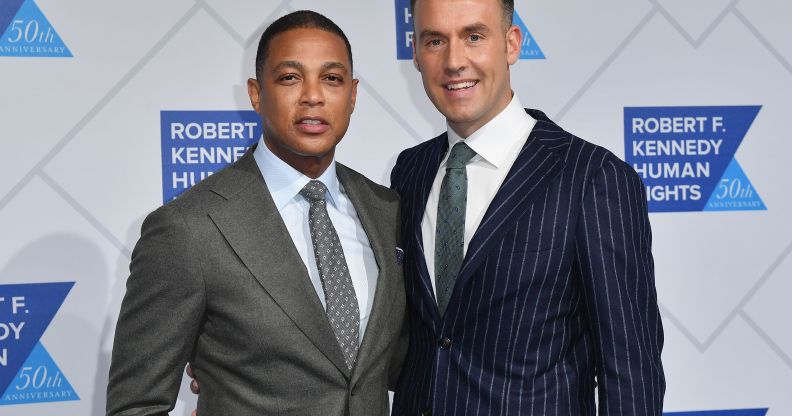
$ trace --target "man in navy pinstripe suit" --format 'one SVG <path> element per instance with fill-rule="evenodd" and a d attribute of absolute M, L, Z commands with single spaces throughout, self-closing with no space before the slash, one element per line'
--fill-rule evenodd
<path fill-rule="evenodd" d="M 421 73 L 427 95 L 447 120 L 448 132 L 401 153 L 391 175 L 392 185 L 401 195 L 405 278 L 410 314 L 410 347 L 394 400 L 393 415 L 623 415 L 661 415 L 665 385 L 661 356 L 663 333 L 656 300 L 650 230 L 643 185 L 637 174 L 616 156 L 561 129 L 538 110 L 524 110 L 510 86 L 509 66 L 518 60 L 522 37 L 519 28 L 512 24 L 513 0 L 412 0 L 415 33 L 414 64 Z"/>

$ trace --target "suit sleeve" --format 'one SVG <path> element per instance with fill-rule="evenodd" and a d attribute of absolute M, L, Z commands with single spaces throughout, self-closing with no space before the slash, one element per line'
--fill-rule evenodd
<path fill-rule="evenodd" d="M 199 268 L 192 263 L 200 257 L 193 250 L 186 224 L 176 208 L 169 204 L 149 215 L 143 223 L 140 239 L 133 251 L 126 293 L 123 300 L 115 334 L 107 393 L 107 415 L 167 415 L 175 406 L 184 367 L 192 353 L 205 306 L 205 289 L 202 278 L 194 271 Z"/>
<path fill-rule="evenodd" d="M 409 342 L 409 315 L 406 310 L 404 316 L 396 347 L 392 356 L 388 377 L 388 389 L 395 393 L 407 353 Z"/>
<path fill-rule="evenodd" d="M 388 378 L 388 389 L 395 392 L 404 363 L 409 345 L 409 314 L 406 308 L 397 341 L 391 360 Z M 401 215 L 401 199 L 399 198 L 395 220 L 397 221 L 396 232 L 396 241 L 399 248 L 404 247 L 401 234 L 401 225 L 400 221 Z"/>
<path fill-rule="evenodd" d="M 584 192 L 581 212 L 577 229 L 577 263 L 582 280 L 585 306 L 594 344 L 599 400 L 599 415 L 661 415 L 665 384 L 661 358 L 663 331 L 657 303 L 651 245 L 651 233 L 643 184 L 640 178 L 628 165 L 609 154 L 598 169 L 594 171 Z"/>

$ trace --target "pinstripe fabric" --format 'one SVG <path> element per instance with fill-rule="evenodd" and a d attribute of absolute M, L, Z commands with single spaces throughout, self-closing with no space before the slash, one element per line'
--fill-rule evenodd
<path fill-rule="evenodd" d="M 660 355 L 664 339 L 656 300 L 650 230 L 643 185 L 637 174 L 610 152 L 563 131 L 538 110 L 526 110 L 538 121 L 471 241 L 445 314 L 441 318 L 431 287 L 422 246 L 421 221 L 428 194 L 440 162 L 448 146 L 445 134 L 402 152 L 391 175 L 392 187 L 401 194 L 406 287 L 410 311 L 410 347 L 394 400 L 393 415 L 417 415 L 429 409 L 436 415 L 597 415 L 594 393 L 598 383 L 599 415 L 661 415 L 665 383 Z M 443 337 L 451 340 L 450 349 L 441 348 Z"/>

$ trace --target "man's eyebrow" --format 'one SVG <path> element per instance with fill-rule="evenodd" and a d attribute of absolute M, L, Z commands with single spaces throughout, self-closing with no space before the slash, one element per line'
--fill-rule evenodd
<path fill-rule="evenodd" d="M 490 32 L 489 27 L 485 24 L 481 22 L 477 22 L 462 28 L 462 33 L 468 33 L 475 32 L 488 33 Z M 442 32 L 435 30 L 427 29 L 420 32 L 418 39 L 426 36 L 439 37 L 446 37 Z"/>
<path fill-rule="evenodd" d="M 434 37 L 444 37 L 444 36 L 441 32 L 434 30 L 424 30 L 419 33 L 418 39 L 429 36 Z"/>
<path fill-rule="evenodd" d="M 321 71 L 324 72 L 333 69 L 337 69 L 346 72 L 347 70 L 346 66 L 343 63 L 339 62 L 326 62 L 321 66 Z"/>
<path fill-rule="evenodd" d="M 293 69 L 301 71 L 305 71 L 305 66 L 302 62 L 290 60 L 286 61 L 279 62 L 271 71 L 276 72 L 283 69 Z M 346 66 L 340 62 L 334 62 L 325 62 L 321 67 L 322 72 L 332 69 L 338 69 L 346 72 L 347 70 Z"/>
<path fill-rule="evenodd" d="M 273 72 L 283 69 L 288 68 L 299 70 L 304 70 L 305 68 L 303 64 L 301 62 L 297 61 L 283 61 L 279 63 L 274 67 L 273 68 Z"/>
<path fill-rule="evenodd" d="M 486 24 L 479 22 L 472 24 L 464 27 L 463 30 L 464 33 L 477 32 L 487 33 L 490 31 L 488 26 Z"/>

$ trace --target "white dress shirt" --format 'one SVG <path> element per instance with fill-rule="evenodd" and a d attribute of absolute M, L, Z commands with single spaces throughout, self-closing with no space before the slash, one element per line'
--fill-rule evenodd
<path fill-rule="evenodd" d="M 486 124 L 466 138 L 462 138 L 449 126 L 447 130 L 449 150 L 459 141 L 463 141 L 477 153 L 466 167 L 468 183 L 463 256 L 467 251 L 468 245 L 479 226 L 487 209 L 513 164 L 536 122 L 523 108 L 515 93 L 505 109 Z M 421 225 L 425 257 L 433 289 L 436 293 L 436 278 L 434 270 L 437 210 L 440 190 L 446 171 L 446 165 L 450 150 L 442 160 L 430 192 Z"/>
<path fill-rule="evenodd" d="M 326 195 L 328 215 L 339 237 L 359 305 L 360 317 L 359 341 L 362 341 L 372 307 L 379 270 L 369 241 L 353 205 L 336 176 L 335 159 L 317 180 L 325 184 L 328 190 Z M 299 192 L 311 179 L 295 169 L 274 155 L 266 146 L 262 137 L 253 155 L 266 183 L 267 187 L 291 237 L 291 239 L 308 271 L 311 282 L 322 304 L 326 309 L 326 301 L 314 254 L 309 222 L 309 203 Z"/>

